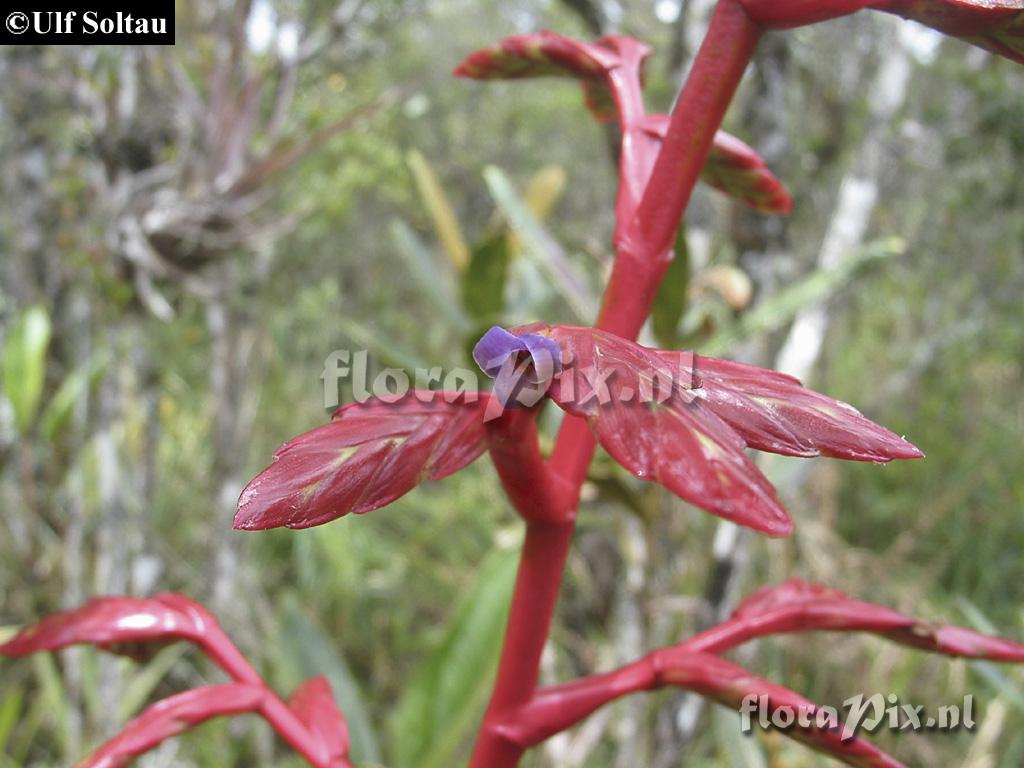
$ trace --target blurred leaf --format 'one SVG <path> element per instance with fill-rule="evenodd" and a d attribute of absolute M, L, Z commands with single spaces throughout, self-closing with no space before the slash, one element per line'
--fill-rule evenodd
<path fill-rule="evenodd" d="M 504 232 L 491 236 L 474 246 L 471 254 L 468 268 L 464 274 L 462 284 L 462 301 L 467 310 L 478 320 L 485 321 L 499 317 L 505 308 L 505 291 L 510 255 L 509 239 Z"/>
<path fill-rule="evenodd" d="M 407 154 L 407 161 L 412 173 L 421 199 L 431 217 L 439 241 L 455 267 L 461 271 L 467 267 L 469 259 L 469 249 L 453 209 L 427 159 L 418 150 L 410 150 Z"/>
<path fill-rule="evenodd" d="M 396 768 L 446 768 L 457 763 L 457 752 L 477 724 L 488 694 L 500 653 L 501 641 L 516 574 L 517 556 L 513 551 L 495 551 L 481 565 L 479 580 L 462 599 L 441 644 L 426 660 L 412 679 L 399 704 L 391 723 L 393 750 L 391 757 Z"/>
<path fill-rule="evenodd" d="M 562 197 L 566 183 L 566 174 L 564 168 L 558 165 L 547 165 L 534 174 L 529 183 L 523 196 L 525 204 L 537 219 L 543 221 Z"/>
<path fill-rule="evenodd" d="M 60 743 L 61 752 L 66 757 L 71 757 L 70 708 L 71 704 L 56 664 L 54 656 L 50 654 L 36 654 L 31 661 L 40 691 L 36 706 L 41 707 L 41 713 L 54 728 Z"/>
<path fill-rule="evenodd" d="M 348 724 L 353 762 L 380 762 L 380 749 L 358 685 L 343 657 L 336 650 L 334 644 L 321 627 L 310 619 L 303 609 L 299 599 L 294 593 L 287 593 L 283 599 L 277 648 L 281 649 L 275 660 L 279 664 L 280 690 L 292 690 L 302 681 L 321 674 L 328 679 L 340 710 L 344 715 Z"/>
<path fill-rule="evenodd" d="M 447 279 L 446 270 L 436 259 L 433 251 L 423 243 L 406 223 L 394 218 L 390 224 L 390 232 L 399 253 L 409 270 L 410 275 L 425 297 L 429 299 L 440 315 L 454 331 L 464 331 L 469 322 L 454 296 Z M 472 270 L 472 256 L 468 267 Z"/>
<path fill-rule="evenodd" d="M 46 353 L 51 333 L 51 323 L 46 309 L 41 306 L 34 306 L 24 311 L 12 324 L 6 340 L 3 363 L 4 386 L 14 411 L 15 423 L 19 433 L 23 435 L 29 430 L 37 412 L 45 378 Z"/>
<path fill-rule="evenodd" d="M 359 322 L 343 315 L 334 320 L 340 331 L 352 342 L 359 347 L 367 350 L 379 361 L 387 366 L 396 366 L 411 371 L 415 369 L 428 367 L 426 361 L 417 354 L 404 347 L 392 338 Z"/>
<path fill-rule="evenodd" d="M 97 382 L 102 375 L 109 361 L 106 357 L 101 356 L 89 361 L 70 373 L 61 384 L 44 409 L 41 419 L 41 431 L 46 440 L 51 441 L 57 438 L 67 425 L 75 406 Z"/>
<path fill-rule="evenodd" d="M 528 254 L 551 281 L 552 285 L 580 320 L 590 318 L 596 313 L 597 301 L 582 278 L 577 274 L 560 245 L 535 217 L 503 171 L 493 165 L 484 169 L 484 177 L 492 196 L 506 218 L 510 226 L 522 241 Z"/>
<path fill-rule="evenodd" d="M 721 330 L 701 345 L 701 353 L 711 356 L 722 355 L 734 348 L 736 344 L 753 335 L 777 330 L 805 308 L 824 300 L 847 284 L 854 275 L 862 269 L 888 257 L 903 254 L 907 244 L 900 238 L 889 238 L 870 243 L 841 260 L 833 269 L 818 269 L 809 276 L 785 289 L 745 314 L 733 325 Z"/>
<path fill-rule="evenodd" d="M 767 768 L 768 764 L 757 739 L 746 735 L 737 738 L 737 734 L 742 734 L 742 722 L 739 713 L 715 706 L 707 715 L 712 719 L 714 736 L 720 754 L 725 755 L 729 768 Z"/>
<path fill-rule="evenodd" d="M 6 694 L 0 707 L 0 755 L 7 754 L 7 747 L 14 725 L 20 721 L 24 698 L 23 692 L 16 689 L 10 689 Z"/>
<path fill-rule="evenodd" d="M 130 676 L 121 693 L 119 704 L 118 717 L 121 721 L 127 721 L 140 711 L 169 671 L 189 649 L 189 644 L 177 643 L 161 650 L 143 665 L 137 667 L 135 673 Z"/>
<path fill-rule="evenodd" d="M 566 183 L 566 174 L 563 168 L 557 165 L 547 165 L 532 176 L 523 195 L 524 204 L 539 222 L 544 222 L 563 195 Z M 520 252 L 523 246 L 518 236 L 513 231 L 509 237 L 509 248 L 510 256 L 515 256 Z"/>
<path fill-rule="evenodd" d="M 670 263 L 657 294 L 652 310 L 652 328 L 659 346 L 666 349 L 678 348 L 679 341 L 679 324 L 687 305 L 689 276 L 690 265 L 685 226 L 680 226 L 674 245 L 674 258 Z"/>

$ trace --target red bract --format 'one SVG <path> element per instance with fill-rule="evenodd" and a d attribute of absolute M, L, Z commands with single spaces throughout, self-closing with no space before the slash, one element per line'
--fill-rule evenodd
<path fill-rule="evenodd" d="M 755 22 L 769 28 L 786 28 L 807 25 L 850 14 L 865 8 L 885 11 L 929 26 L 945 34 L 957 37 L 1020 63 L 1024 63 L 1024 2 L 1016 0 L 739 0 Z"/>
<path fill-rule="evenodd" d="M 120 768 L 128 765 L 137 757 L 163 742 L 213 718 L 224 716 L 258 712 L 265 698 L 266 690 L 257 685 L 229 683 L 190 690 L 170 697 L 153 705 L 126 725 L 119 734 L 107 742 L 80 764 L 79 768 Z"/>
<path fill-rule="evenodd" d="M 871 6 L 929 26 L 945 34 L 957 37 L 1019 63 L 1024 63 L 1024 2 L 1020 0 L 880 0 Z"/>
<path fill-rule="evenodd" d="M 697 692 L 735 711 L 742 709 L 744 699 L 749 696 L 766 696 L 768 712 L 772 712 L 784 707 L 794 712 L 804 711 L 814 723 L 818 706 L 787 688 L 761 678 L 730 662 L 712 655 L 686 652 L 681 649 L 670 649 L 655 657 L 662 684 L 673 685 Z M 798 723 L 783 733 L 820 752 L 859 768 L 902 768 L 902 764 L 864 740 L 843 731 L 841 727 L 836 729 L 802 726 Z"/>
<path fill-rule="evenodd" d="M 0 655 L 18 657 L 42 651 L 54 651 L 76 644 L 90 643 L 110 652 L 141 659 L 151 655 L 154 645 L 179 640 L 203 643 L 212 630 L 219 632 L 217 622 L 201 605 L 179 595 L 162 594 L 150 599 L 119 597 L 94 598 L 80 608 L 51 615 L 34 625 L 25 628 L 9 641 L 0 646 Z"/>
<path fill-rule="evenodd" d="M 637 120 L 642 104 L 642 67 L 651 50 L 631 37 L 608 36 L 595 43 L 588 43 L 545 31 L 539 34 L 515 36 L 504 39 L 498 46 L 473 53 L 454 71 L 456 75 L 479 79 L 518 79 L 553 75 L 572 77 L 581 80 L 588 106 L 599 120 L 605 121 L 618 116 L 625 131 L 638 127 L 630 142 L 655 140 L 656 146 L 663 140 L 668 126 L 668 115 L 649 115 Z M 701 178 L 706 183 L 764 213 L 784 214 L 790 212 L 791 200 L 782 185 L 755 151 L 739 139 L 719 130 L 715 136 L 713 148 L 703 167 Z M 634 204 L 638 201 L 657 150 L 655 145 L 650 151 L 637 152 L 637 162 L 643 169 L 630 168 L 630 184 L 639 187 L 629 192 Z"/>
<path fill-rule="evenodd" d="M 658 482 L 686 500 L 717 515 L 771 535 L 786 535 L 792 525 L 769 483 L 743 451 L 748 446 L 785 455 L 804 456 L 826 455 L 857 460 L 884 461 L 922 456 L 912 444 L 868 420 L 850 406 L 803 388 L 795 378 L 752 366 L 685 353 L 652 350 L 609 333 L 587 328 L 563 326 L 530 326 L 517 332 L 547 333 L 561 346 L 563 370 L 550 390 L 551 397 L 568 412 L 589 419 L 599 442 L 617 461 L 639 477 Z"/>
<path fill-rule="evenodd" d="M 476 459 L 484 449 L 485 436 L 483 421 L 488 395 L 477 393 L 413 392 L 397 403 L 377 400 L 347 405 L 338 410 L 333 421 L 292 439 L 275 451 L 274 462 L 249 483 L 240 495 L 234 528 L 252 530 L 278 527 L 307 528 L 325 523 L 349 513 L 362 514 L 392 502 L 426 479 L 437 480 L 453 473 Z"/>
<path fill-rule="evenodd" d="M 529 746 L 576 724 L 607 703 L 627 695 L 656 688 L 671 686 L 698 693 L 734 711 L 742 711 L 748 697 L 765 697 L 765 709 L 769 715 L 782 707 L 805 714 L 810 727 L 801 727 L 799 723 L 781 733 L 849 765 L 865 768 L 901 768 L 901 763 L 854 734 L 844 731 L 841 723 L 834 725 L 823 720 L 819 728 L 815 718 L 818 707 L 800 695 L 784 687 L 763 679 L 736 665 L 717 656 L 678 646 L 656 650 L 640 660 L 613 672 L 582 678 L 569 683 L 542 689 L 524 709 L 516 714 L 514 723 L 499 727 L 504 735 L 519 744 Z"/>
<path fill-rule="evenodd" d="M 771 172 L 766 163 L 755 150 L 741 140 L 719 129 L 715 135 L 711 151 L 701 171 L 701 180 L 710 186 L 730 196 L 740 200 L 759 212 L 774 214 L 788 214 L 792 206 L 792 199 L 779 179 Z M 650 115 L 645 122 L 645 127 L 649 134 L 661 141 L 667 132 L 669 119 L 667 115 Z"/>
<path fill-rule="evenodd" d="M 600 444 L 615 460 L 638 477 L 662 484 L 680 497 L 712 513 L 770 535 L 787 535 L 793 526 L 769 482 L 745 454 L 743 440 L 699 400 L 693 399 L 692 391 L 679 386 L 676 371 L 651 350 L 611 334 L 584 328 L 552 326 L 550 333 L 563 349 L 563 372 L 551 390 L 551 398 L 568 412 L 588 419 Z"/>
<path fill-rule="evenodd" d="M 339 768 L 346 765 L 349 748 L 349 738 L 347 724 L 343 715 L 335 703 L 329 682 L 322 675 L 303 682 L 288 699 L 288 705 L 310 732 L 323 746 L 328 756 L 330 768 Z"/>
<path fill-rule="evenodd" d="M 806 457 L 820 455 L 843 459 L 884 463 L 896 459 L 922 458 L 924 454 L 911 443 L 865 417 L 850 405 L 805 388 L 798 379 L 767 369 L 726 360 L 694 355 L 692 374 L 700 384 L 695 393 L 720 418 L 731 426 L 750 447 L 777 454 Z"/>
<path fill-rule="evenodd" d="M 959 627 L 931 623 L 912 618 L 890 608 L 849 598 L 842 592 L 798 579 L 793 579 L 776 586 L 765 587 L 751 595 L 739 605 L 728 622 L 693 639 L 687 646 L 718 652 L 725 650 L 754 637 L 780 633 L 802 632 L 815 630 L 864 631 L 880 635 L 901 645 L 957 657 L 982 658 L 996 661 L 1018 663 L 1024 662 L 1024 645 Z"/>
<path fill-rule="evenodd" d="M 547 31 L 535 34 L 506 37 L 497 46 L 472 53 L 454 71 L 454 75 L 476 79 L 519 79 L 549 76 L 569 77 L 581 80 L 587 105 L 598 120 L 606 121 L 616 117 L 616 99 L 606 80 L 608 73 L 620 64 L 620 53 L 616 50 L 617 42 L 634 47 L 639 60 L 643 61 L 650 53 L 650 48 L 630 38 L 604 38 L 596 43 L 588 43 Z"/>

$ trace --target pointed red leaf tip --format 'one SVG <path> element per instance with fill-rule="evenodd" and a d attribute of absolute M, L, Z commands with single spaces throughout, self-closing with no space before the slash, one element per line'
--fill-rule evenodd
<path fill-rule="evenodd" d="M 608 74 L 624 60 L 644 61 L 652 50 L 639 41 L 625 36 L 607 36 L 594 43 L 585 42 L 544 30 L 539 33 L 513 36 L 503 39 L 498 45 L 471 53 L 453 72 L 457 76 L 478 79 L 520 79 L 550 76 L 572 77 L 581 80 L 586 105 L 600 122 L 615 118 L 615 100 L 607 78 Z"/>
<path fill-rule="evenodd" d="M 872 422 L 850 406 L 803 388 L 794 378 L 765 369 L 686 353 L 653 350 L 600 330 L 568 326 L 529 326 L 514 331 L 546 334 L 555 340 L 562 350 L 563 369 L 548 394 L 567 412 L 589 419 L 604 450 L 638 477 L 658 482 L 686 500 L 714 514 L 771 535 L 788 535 L 792 526 L 770 483 L 744 453 L 746 446 L 785 455 L 809 457 L 819 455 L 880 462 L 923 455 L 912 444 Z"/>
<path fill-rule="evenodd" d="M 745 599 L 733 613 L 733 620 L 756 623 L 759 629 L 757 635 L 817 630 L 864 631 L 875 633 L 901 645 L 955 657 L 976 658 L 1003 662 L 1024 663 L 1024 645 L 964 628 L 921 621 L 884 606 L 852 599 L 840 591 L 798 579 L 791 579 L 779 585 L 762 588 Z"/>
<path fill-rule="evenodd" d="M 896 459 L 923 458 L 923 453 L 910 442 L 868 419 L 852 406 L 803 387 L 799 379 L 767 369 L 731 361 L 695 355 L 693 359 L 693 374 L 702 385 L 696 394 L 752 448 L 783 455 L 806 457 L 823 455 L 835 458 L 883 463 Z"/>
<path fill-rule="evenodd" d="M 24 629 L 0 647 L 0 655 L 18 657 L 41 651 L 54 651 L 76 644 L 90 643 L 110 652 L 141 660 L 150 657 L 161 643 L 179 640 L 201 641 L 217 623 L 211 614 L 199 604 L 180 595 L 162 594 L 150 599 L 119 597 L 95 597 L 78 609 L 55 613 Z"/>
<path fill-rule="evenodd" d="M 324 748 L 324 752 L 328 756 L 330 768 L 348 768 L 349 735 L 346 720 L 336 704 L 328 681 L 322 675 L 303 682 L 293 693 L 288 702 L 290 708 Z"/>
<path fill-rule="evenodd" d="M 688 651 L 678 646 L 652 653 L 659 685 L 673 685 L 696 692 L 735 711 L 743 711 L 749 696 L 765 697 L 768 716 L 783 708 L 796 713 L 806 713 L 804 720 L 810 726 L 802 726 L 798 717 L 793 726 L 780 732 L 794 739 L 815 750 L 856 768 L 903 768 L 903 764 L 853 733 L 845 732 L 841 721 L 833 729 L 825 719 L 818 728 L 816 716 L 818 706 L 787 688 L 761 678 L 734 664 L 715 655 Z M 756 721 L 758 710 L 755 705 L 752 720 Z"/>
<path fill-rule="evenodd" d="M 745 445 L 741 437 L 682 385 L 677 370 L 652 350 L 608 333 L 588 328 L 555 326 L 546 331 L 562 348 L 564 369 L 548 392 L 558 405 L 568 412 L 588 419 L 601 445 L 619 463 L 640 478 L 660 483 L 679 496 L 713 514 L 773 536 L 788 535 L 793 526 L 769 482 L 744 452 Z"/>
<path fill-rule="evenodd" d="M 1019 63 L 1024 63 L 1024 0 L 740 0 L 743 6 L 754 21 L 768 28 L 788 28 L 812 24 L 853 13 L 864 8 L 885 11 L 929 26 L 945 34 L 958 37 Z"/>
<path fill-rule="evenodd" d="M 483 452 L 485 444 L 484 416 L 488 394 L 472 392 L 413 392 L 396 402 L 375 400 L 347 405 L 337 411 L 333 421 L 289 440 L 274 453 L 274 462 L 253 479 L 241 493 L 234 521 L 235 529 L 255 530 L 279 527 L 306 528 L 322 524 L 349 513 L 361 514 L 382 507 L 407 493 L 424 480 L 442 479 L 472 462 Z"/>
<path fill-rule="evenodd" d="M 212 718 L 258 711 L 268 693 L 262 686 L 236 683 L 229 683 L 193 689 L 167 698 L 149 707 L 140 715 L 128 723 L 119 734 L 105 743 L 84 761 L 79 764 L 79 768 L 119 768 L 130 765 L 136 757 L 154 748 L 167 739 L 178 735 Z"/>
<path fill-rule="evenodd" d="M 780 180 L 772 173 L 765 162 L 755 150 L 738 138 L 720 130 L 715 135 L 711 150 L 701 171 L 701 179 L 710 186 L 730 196 L 738 199 L 760 213 L 787 215 L 792 207 L 792 199 Z M 663 141 L 668 129 L 669 117 L 661 113 L 646 117 L 644 129 L 653 137 Z"/>

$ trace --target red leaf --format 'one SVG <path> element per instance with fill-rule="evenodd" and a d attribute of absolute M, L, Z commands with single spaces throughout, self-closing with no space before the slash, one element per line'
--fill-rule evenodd
<path fill-rule="evenodd" d="M 836 458 L 879 462 L 923 457 L 922 452 L 909 442 L 866 418 L 852 406 L 803 387 L 798 379 L 766 369 L 735 362 L 694 355 L 693 364 L 700 387 L 697 393 L 714 413 L 731 426 L 750 447 L 784 455 L 808 457 L 820 454 Z"/>
<path fill-rule="evenodd" d="M 846 729 L 837 711 L 834 722 L 826 718 L 817 719 L 818 707 L 793 691 L 763 679 L 736 665 L 717 656 L 680 645 L 656 650 L 640 660 L 611 672 L 593 675 L 539 690 L 530 703 L 517 713 L 511 722 L 501 724 L 502 732 L 519 745 L 530 746 L 576 724 L 602 706 L 625 695 L 667 686 L 672 686 L 691 691 L 715 701 L 734 711 L 749 712 L 752 723 L 759 720 L 761 700 L 764 696 L 764 712 L 771 723 L 771 715 L 784 707 L 794 714 L 804 716 L 803 727 L 798 719 L 782 733 L 818 751 L 832 756 L 850 765 L 866 768 L 898 768 L 902 764 Z"/>
<path fill-rule="evenodd" d="M 887 607 L 851 599 L 842 592 L 798 579 L 793 579 L 776 586 L 765 587 L 752 594 L 738 606 L 730 621 L 746 624 L 752 631 L 743 633 L 743 639 L 770 634 L 819 630 L 865 631 L 877 634 L 899 644 L 956 657 L 981 658 L 997 661 L 1024 663 L 1024 645 L 959 627 L 935 624 L 918 620 Z"/>
<path fill-rule="evenodd" d="M 588 328 L 537 325 L 517 329 L 517 333 L 533 332 L 551 336 L 562 350 L 562 370 L 548 393 L 565 411 L 589 419 L 600 443 L 617 461 L 639 477 L 659 482 L 681 497 L 717 515 L 772 535 L 786 535 L 792 526 L 769 483 L 742 450 L 748 446 L 787 455 L 810 456 L 822 454 L 844 458 L 878 461 L 921 456 L 913 445 L 863 417 L 852 407 L 803 388 L 796 379 L 766 369 L 684 353 L 650 349 L 608 333 Z"/>
<path fill-rule="evenodd" d="M 902 768 L 901 763 L 864 740 L 850 733 L 844 733 L 841 721 L 836 728 L 819 728 L 814 725 L 819 707 L 800 695 L 784 687 L 759 677 L 730 662 L 710 654 L 695 653 L 676 647 L 656 652 L 654 656 L 659 672 L 659 681 L 697 692 L 735 711 L 742 709 L 745 697 L 752 695 L 767 697 L 766 708 L 769 714 L 784 707 L 795 713 L 805 712 L 810 719 L 811 727 L 801 727 L 798 719 L 792 727 L 781 731 L 785 735 L 801 742 L 815 750 L 858 768 Z"/>
<path fill-rule="evenodd" d="M 869 5 L 872 0 L 739 0 L 754 21 L 763 26 L 771 29 L 790 28 L 812 24 L 851 14 Z"/>
<path fill-rule="evenodd" d="M 545 31 L 537 34 L 513 36 L 505 39 L 495 47 L 472 53 L 455 71 L 456 75 L 478 79 L 516 79 L 549 76 L 572 77 L 581 80 L 587 105 L 599 120 L 605 121 L 616 117 L 615 90 L 640 89 L 636 80 L 613 81 L 612 71 L 626 63 L 644 62 L 651 50 L 635 39 L 623 36 L 608 36 L 595 43 L 588 43 Z M 717 132 L 713 147 L 702 172 L 702 179 L 711 186 L 739 199 L 760 212 L 782 214 L 790 211 L 791 198 L 757 153 L 742 141 L 722 131 Z M 664 138 L 668 123 L 666 115 L 651 115 L 644 118 L 641 132 L 633 141 L 646 137 L 659 141 Z M 637 99 L 639 94 L 619 94 L 628 101 Z"/>
<path fill-rule="evenodd" d="M 922 23 L 948 35 L 958 37 L 1024 65 L 1024 3 L 1019 0 L 880 0 L 871 6 Z"/>
<path fill-rule="evenodd" d="M 710 186 L 730 196 L 737 198 L 759 212 L 775 214 L 788 214 L 792 206 L 792 199 L 781 182 L 770 170 L 765 162 L 755 150 L 741 140 L 719 129 L 715 135 L 712 147 L 701 173 L 701 179 Z M 667 115 L 649 115 L 644 122 L 648 134 L 662 141 L 667 131 L 669 120 Z"/>
<path fill-rule="evenodd" d="M 602 447 L 617 461 L 640 478 L 658 482 L 682 498 L 717 515 L 771 535 L 787 535 L 792 525 L 768 481 L 744 453 L 744 444 L 738 435 L 700 400 L 692 397 L 692 391 L 666 382 L 680 382 L 677 372 L 654 351 L 613 335 L 588 328 L 557 326 L 548 331 L 563 350 L 563 371 L 550 392 L 552 399 L 570 413 L 588 418 Z"/>
<path fill-rule="evenodd" d="M 158 745 L 167 739 L 178 735 L 214 717 L 255 712 L 259 710 L 267 694 L 262 687 L 255 685 L 229 683 L 193 689 L 167 698 L 149 707 L 140 715 L 128 723 L 119 734 L 107 742 L 80 764 L 78 768 L 118 768 L 129 765 L 133 759 Z"/>
<path fill-rule="evenodd" d="M 110 652 L 141 659 L 150 656 L 154 646 L 162 642 L 181 640 L 201 642 L 217 623 L 211 614 L 199 604 L 179 595 L 162 594 L 150 599 L 119 597 L 94 598 L 80 608 L 50 615 L 38 623 L 23 629 L 12 639 L 0 646 L 0 655 L 18 657 L 41 651 L 55 651 L 74 644 L 90 643 Z"/>
<path fill-rule="evenodd" d="M 413 392 L 398 402 L 371 401 L 351 404 L 340 409 L 331 422 L 299 436 L 281 446 L 274 455 L 274 462 L 250 482 L 240 495 L 234 528 L 250 530 L 279 527 L 304 528 L 322 524 L 349 513 L 361 514 L 383 506 L 404 495 L 425 479 L 437 480 L 455 472 L 476 459 L 484 449 L 485 436 L 483 418 L 488 396 L 478 393 Z"/>
<path fill-rule="evenodd" d="M 945 34 L 961 38 L 1019 63 L 1024 63 L 1024 3 L 1019 0 L 873 0 L 768 0 L 741 0 L 746 10 L 757 23 L 769 28 L 786 28 L 807 25 L 850 14 L 864 8 L 870 8 L 895 14 L 931 27 Z"/>
<path fill-rule="evenodd" d="M 349 736 L 346 720 L 337 706 L 332 694 L 330 685 L 326 678 L 319 676 L 303 682 L 293 693 L 289 700 L 288 705 L 310 732 L 323 746 L 330 761 L 330 765 L 340 767 L 348 765 Z"/>
<path fill-rule="evenodd" d="M 581 80 L 587 106 L 601 122 L 613 119 L 616 114 L 614 97 L 606 78 L 607 74 L 620 64 L 620 51 L 623 46 L 632 47 L 642 60 L 649 55 L 650 49 L 635 39 L 615 36 L 604 38 L 596 43 L 588 43 L 547 31 L 539 33 L 507 37 L 496 46 L 471 53 L 453 72 L 458 76 L 480 79 L 517 79 L 550 76 L 572 77 Z"/>

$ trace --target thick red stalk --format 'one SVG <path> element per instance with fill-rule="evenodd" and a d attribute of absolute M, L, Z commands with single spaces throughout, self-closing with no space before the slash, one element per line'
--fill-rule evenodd
<path fill-rule="evenodd" d="M 629 222 L 617 222 L 616 261 L 596 326 L 624 337 L 635 339 L 646 319 L 671 256 L 672 241 L 722 119 L 754 51 L 760 30 L 747 16 L 737 0 L 720 0 L 705 40 L 674 109 L 668 131 L 635 214 Z M 515 504 L 521 487 L 561 485 L 556 508 L 538 512 L 535 499 L 518 501 L 517 508 L 528 522 L 495 688 L 471 759 L 470 768 L 515 768 L 526 747 L 516 742 L 506 729 L 518 710 L 532 700 L 536 692 L 541 657 L 558 597 L 582 485 L 595 449 L 595 440 L 584 420 L 566 415 L 550 461 L 512 465 L 500 454 L 493 456 Z M 623 166 L 619 185 L 635 182 L 627 175 L 647 172 Z M 516 473 L 514 484 L 505 479 Z M 624 214 L 632 205 L 621 206 Z"/>
<path fill-rule="evenodd" d="M 707 34 L 671 116 L 667 134 L 634 217 L 616 246 L 617 256 L 597 326 L 627 338 L 634 338 L 645 321 L 665 270 L 670 262 L 673 239 L 718 129 L 759 39 L 761 29 L 751 21 L 737 0 L 721 0 L 717 6 Z"/>

